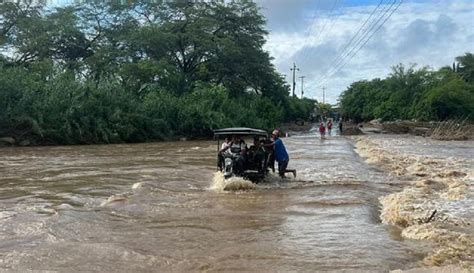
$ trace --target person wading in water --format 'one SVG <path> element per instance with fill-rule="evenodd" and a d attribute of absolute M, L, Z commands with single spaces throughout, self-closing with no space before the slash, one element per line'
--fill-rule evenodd
<path fill-rule="evenodd" d="M 331 119 L 329 119 L 327 123 L 327 125 L 328 135 L 331 136 L 331 133 L 333 124 Z"/>
<path fill-rule="evenodd" d="M 343 135 L 343 122 L 341 117 L 339 120 L 338 127 L 339 127 L 339 131 L 340 135 Z"/>
<path fill-rule="evenodd" d="M 284 145 L 282 141 L 279 137 L 280 133 L 279 130 L 274 130 L 272 133 L 273 142 L 268 144 L 265 144 L 265 146 L 273 147 L 275 155 L 275 159 L 278 163 L 278 168 L 279 176 L 283 178 L 285 177 L 285 173 L 289 172 L 293 173 L 294 177 L 296 177 L 296 170 L 292 169 L 287 169 L 287 168 L 289 161 L 289 156 Z"/>
<path fill-rule="evenodd" d="M 325 137 L 325 132 L 326 130 L 323 122 L 321 122 L 319 127 L 319 131 L 321 136 L 321 139 L 324 139 Z"/>

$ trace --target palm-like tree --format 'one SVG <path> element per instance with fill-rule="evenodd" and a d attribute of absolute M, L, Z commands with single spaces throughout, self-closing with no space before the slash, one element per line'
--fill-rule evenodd
<path fill-rule="evenodd" d="M 465 53 L 465 55 L 456 57 L 456 61 L 459 63 L 459 67 L 457 71 L 461 76 L 464 79 L 468 82 L 473 83 L 474 83 L 474 54 L 470 53 Z"/>

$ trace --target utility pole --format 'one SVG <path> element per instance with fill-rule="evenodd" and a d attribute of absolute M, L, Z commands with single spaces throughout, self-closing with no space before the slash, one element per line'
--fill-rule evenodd
<path fill-rule="evenodd" d="M 297 68 L 295 63 L 293 63 L 293 68 L 289 69 L 292 71 L 293 71 L 293 79 L 292 94 L 294 98 L 295 94 L 295 84 L 296 86 L 295 77 L 295 73 L 297 69 L 299 72 L 299 68 Z"/>
<path fill-rule="evenodd" d="M 322 88 L 323 92 L 323 104 L 325 104 L 325 93 L 326 87 L 324 87 Z"/>
<path fill-rule="evenodd" d="M 304 87 L 303 89 L 304 84 L 304 80 L 305 76 L 301 76 L 298 78 L 301 78 L 301 99 L 303 98 L 304 92 Z"/>

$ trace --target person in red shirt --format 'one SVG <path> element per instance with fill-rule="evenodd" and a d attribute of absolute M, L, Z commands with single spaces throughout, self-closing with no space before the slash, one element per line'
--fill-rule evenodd
<path fill-rule="evenodd" d="M 331 135 L 332 126 L 333 126 L 332 120 L 329 120 L 327 124 L 328 134 L 329 135 Z"/>
<path fill-rule="evenodd" d="M 321 139 L 325 138 L 325 133 L 326 129 L 323 122 L 321 122 L 319 127 L 319 131 L 321 136 Z"/>

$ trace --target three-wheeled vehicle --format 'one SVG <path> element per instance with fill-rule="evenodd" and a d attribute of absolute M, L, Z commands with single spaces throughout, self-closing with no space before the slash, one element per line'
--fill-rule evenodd
<path fill-rule="evenodd" d="M 269 140 L 267 132 L 263 130 L 251 128 L 239 127 L 235 128 L 227 128 L 214 130 L 214 136 L 217 140 L 217 148 L 218 152 L 217 161 L 218 168 L 224 175 L 225 179 L 236 176 L 255 182 L 261 181 L 269 172 L 268 168 L 274 169 L 273 150 L 264 146 Z M 223 138 L 227 138 L 229 142 L 225 146 L 229 146 L 223 152 L 220 142 Z M 233 148 L 237 145 L 237 151 Z M 250 147 L 247 143 L 251 143 Z"/>

